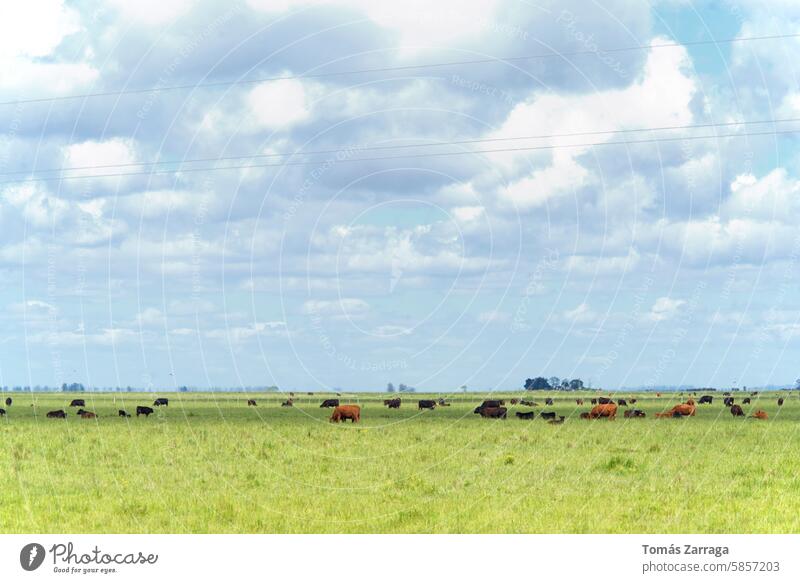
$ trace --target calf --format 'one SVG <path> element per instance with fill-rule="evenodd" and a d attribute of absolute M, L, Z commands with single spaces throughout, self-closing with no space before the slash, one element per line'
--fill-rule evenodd
<path fill-rule="evenodd" d="M 358 422 L 360 419 L 360 406 L 356 405 L 342 405 L 334 408 L 330 421 L 337 423 L 341 421 L 343 422 L 349 419 L 354 423 Z"/>
<path fill-rule="evenodd" d="M 418 403 L 418 408 L 419 410 L 426 409 L 435 409 L 437 403 L 433 400 L 419 400 Z"/>
<path fill-rule="evenodd" d="M 631 410 L 626 410 L 624 413 L 624 418 L 635 418 L 646 417 L 646 413 L 644 411 L 637 409 L 629 409 Z"/>
<path fill-rule="evenodd" d="M 591 416 L 590 412 L 583 412 L 581 413 L 580 414 L 580 418 L 583 419 L 591 419 Z"/>
<path fill-rule="evenodd" d="M 147 417 L 151 414 L 154 413 L 154 409 L 150 407 L 144 406 L 137 406 L 136 409 L 136 416 L 143 415 Z"/>
<path fill-rule="evenodd" d="M 535 417 L 535 411 L 523 412 L 518 411 L 514 414 L 520 419 L 527 420 L 533 420 Z"/>
<path fill-rule="evenodd" d="M 507 419 L 507 407 L 500 407 L 485 407 L 479 408 L 475 412 L 479 413 L 481 417 L 488 418 L 492 418 Z"/>
<path fill-rule="evenodd" d="M 124 410 L 118 410 L 118 416 L 120 417 L 124 417 L 128 418 L 132 416 Z"/>
<path fill-rule="evenodd" d="M 628 406 L 627 402 L 623 399 L 618 399 L 617 402 L 618 405 L 621 406 L 627 407 Z"/>
<path fill-rule="evenodd" d="M 46 414 L 47 419 L 48 418 L 53 418 L 66 419 L 66 413 L 62 410 L 54 410 L 56 411 L 51 411 Z"/>
<path fill-rule="evenodd" d="M 321 403 L 320 408 L 332 408 L 336 407 L 340 405 L 339 399 L 326 399 Z"/>
<path fill-rule="evenodd" d="M 744 411 L 742 410 L 741 406 L 737 405 L 731 405 L 730 410 L 731 414 L 736 417 L 744 417 L 745 415 Z"/>
<path fill-rule="evenodd" d="M 634 399 L 629 399 L 629 400 L 631 404 L 635 404 L 637 401 L 637 399 L 633 398 Z"/>
<path fill-rule="evenodd" d="M 6 415 L 6 410 L 1 408 L 0 409 L 0 417 Z"/>
<path fill-rule="evenodd" d="M 520 400 L 516 398 L 512 398 L 510 401 L 511 406 L 512 405 L 518 405 Z"/>
<path fill-rule="evenodd" d="M 545 401 L 546 406 L 552 406 L 554 403 L 552 398 L 546 398 Z"/>

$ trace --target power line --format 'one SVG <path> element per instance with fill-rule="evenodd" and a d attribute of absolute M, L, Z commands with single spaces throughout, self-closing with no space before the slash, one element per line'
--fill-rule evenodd
<path fill-rule="evenodd" d="M 311 150 L 277 153 L 268 153 L 168 160 L 97 165 L 59 167 L 55 168 L 21 170 L 0 172 L 0 176 L 9 176 L 25 174 L 35 174 L 84 170 L 95 170 L 112 168 L 141 167 L 165 165 L 175 165 L 208 162 L 215 162 L 250 159 L 261 159 L 282 157 L 336 154 L 343 152 L 378 151 L 417 148 L 424 148 L 481 143 L 494 143 L 499 142 L 586 136 L 692 129 L 746 125 L 755 125 L 800 122 L 800 117 L 760 120 L 751 120 L 682 125 L 662 126 L 643 128 L 613 129 L 578 132 L 507 137 L 465 139 L 467 140 L 443 141 L 409 144 L 374 146 L 348 145 L 333 149 Z"/>
<path fill-rule="evenodd" d="M 626 141 L 597 142 L 570 144 L 564 144 L 466 151 L 446 152 L 439 152 L 363 158 L 342 158 L 335 163 L 343 163 L 364 162 L 454 156 L 548 150 L 570 148 L 611 146 L 620 145 L 631 145 L 694 140 L 734 138 L 751 136 L 786 135 L 800 133 L 800 129 L 728 134 L 710 134 L 698 136 L 685 136 Z M 157 170 L 145 172 L 135 172 L 46 177 L 4 181 L 0 181 L 0 185 L 38 182 L 138 176 L 147 176 L 182 173 L 190 173 L 291 166 L 309 166 L 320 165 L 320 161 L 301 161 L 272 164 L 250 164 L 230 166 L 166 170 Z"/>
<path fill-rule="evenodd" d="M 155 87 L 111 90 L 91 93 L 13 100 L 0 102 L 0 106 L 40 103 L 93 98 L 204 88 L 210 88 L 288 80 L 326 78 L 349 75 L 404 71 L 467 65 L 513 62 L 561 57 L 561 58 L 666 48 L 726 44 L 742 42 L 796 38 L 800 37 L 800 33 L 716 39 L 695 41 L 662 43 L 592 50 L 580 50 L 561 53 L 555 52 L 499 58 L 491 58 L 386 67 L 381 67 L 321 73 L 313 73 L 246 79 Z"/>

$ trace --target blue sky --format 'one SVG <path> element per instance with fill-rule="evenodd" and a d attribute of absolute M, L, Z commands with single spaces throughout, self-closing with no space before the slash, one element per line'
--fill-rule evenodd
<path fill-rule="evenodd" d="M 291 79 L 0 106 L 0 384 L 62 384 L 217 387 L 275 384 L 285 389 L 382 389 L 390 381 L 442 392 L 460 387 L 515 388 L 531 375 L 578 377 L 602 387 L 678 384 L 718 386 L 792 383 L 800 375 L 794 357 L 800 341 L 798 155 L 796 135 L 735 135 L 769 131 L 777 126 L 736 126 L 388 149 L 392 146 L 800 117 L 799 38 L 607 52 L 609 48 L 798 33 L 800 9 L 795 2 L 525 2 L 518 0 L 375 2 L 364 0 L 250 0 L 221 3 L 195 0 L 81 2 L 34 0 L 0 10 L 0 102 L 281 76 Z M 227 164 L 292 163 L 234 170 L 148 174 L 142 162 L 320 151 L 328 154 L 238 160 Z M 498 58 L 498 62 L 297 79 L 315 73 Z M 110 166 L 71 174 L 137 172 L 135 176 L 42 181 L 44 168 Z M 513 152 L 475 152 L 507 146 L 557 146 Z M 507 62 L 503 57 L 556 53 L 554 58 Z M 607 144 L 649 138 L 674 138 L 654 143 Z M 800 123 L 783 122 L 778 130 L 800 128 Z M 460 156 L 420 156 L 456 150 Z M 359 156 L 395 158 L 357 162 Z"/>

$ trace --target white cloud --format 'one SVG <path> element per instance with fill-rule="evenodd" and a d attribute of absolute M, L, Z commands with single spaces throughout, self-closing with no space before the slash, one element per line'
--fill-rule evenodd
<path fill-rule="evenodd" d="M 507 312 L 496 310 L 492 310 L 490 311 L 486 311 L 479 314 L 477 320 L 481 323 L 505 323 L 510 321 L 511 315 Z"/>
<path fill-rule="evenodd" d="M 277 81 L 267 82 L 260 84 L 249 92 L 246 99 L 250 114 L 258 127 L 266 129 L 285 129 L 309 119 L 311 115 L 310 100 L 306 85 L 301 80 L 287 79 Z"/>
<path fill-rule="evenodd" d="M 674 299 L 667 297 L 660 297 L 655 302 L 647 315 L 647 319 L 658 322 L 670 319 L 677 315 L 682 307 L 686 304 L 686 300 Z"/>
<path fill-rule="evenodd" d="M 124 21 L 132 20 L 150 26 L 167 24 L 184 15 L 196 4 L 196 0 L 109 0 L 110 4 L 116 8 Z"/>
<path fill-rule="evenodd" d="M 588 304 L 584 302 L 572 309 L 564 312 L 564 317 L 568 320 L 577 323 L 584 324 L 596 322 L 598 319 L 598 314 L 593 311 Z"/>

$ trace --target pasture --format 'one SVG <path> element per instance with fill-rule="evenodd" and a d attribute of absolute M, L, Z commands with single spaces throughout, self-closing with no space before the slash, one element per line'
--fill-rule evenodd
<path fill-rule="evenodd" d="M 654 413 L 668 409 L 689 396 L 619 393 L 648 414 L 645 419 L 623 419 L 621 407 L 616 421 L 578 419 L 596 393 L 494 393 L 491 398 L 520 398 L 538 401 L 537 411 L 554 411 L 568 418 L 560 425 L 517 419 L 513 413 L 531 408 L 509 405 L 508 420 L 483 419 L 471 412 L 487 395 L 461 394 L 446 397 L 452 405 L 419 412 L 415 401 L 439 395 L 404 395 L 401 409 L 389 410 L 381 403 L 389 394 L 346 394 L 340 401 L 362 405 L 361 423 L 330 424 L 331 410 L 318 407 L 330 394 L 296 394 L 293 407 L 280 407 L 285 395 L 230 393 L 158 393 L 171 401 L 148 418 L 135 416 L 136 405 L 152 405 L 155 394 L 12 394 L 14 401 L 0 421 L 0 532 L 105 533 L 788 533 L 800 531 L 800 398 L 795 390 L 779 408 L 776 393 L 762 393 L 742 408 L 748 416 L 758 408 L 769 413 L 769 421 L 732 417 L 717 391 L 712 405 L 699 405 L 696 418 L 654 419 Z M 72 397 L 82 398 L 98 418 L 81 419 L 68 404 Z M 45 419 L 47 411 L 64 408 L 68 419 Z M 133 414 L 131 418 L 117 417 L 118 408 Z M 750 393 L 733 393 L 737 404 Z M 247 398 L 256 398 L 258 406 L 247 407 Z M 554 398 L 554 406 L 543 406 L 547 396 Z"/>

